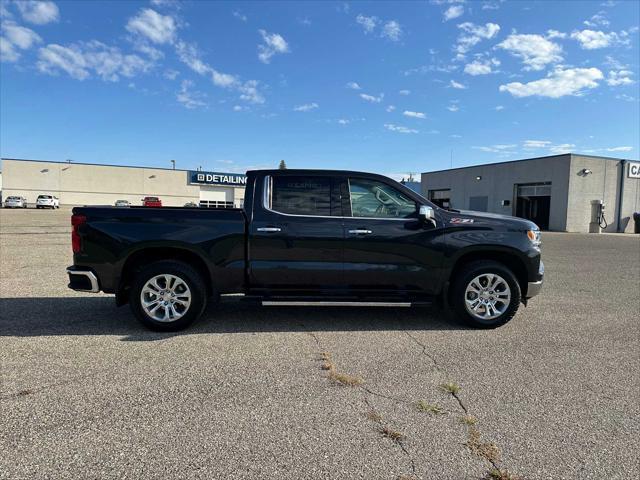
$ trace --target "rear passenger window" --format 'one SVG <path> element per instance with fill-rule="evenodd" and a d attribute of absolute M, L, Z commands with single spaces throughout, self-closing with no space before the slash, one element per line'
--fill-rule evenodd
<path fill-rule="evenodd" d="M 297 176 L 289 176 L 283 175 L 272 177 L 272 187 L 271 208 L 275 211 L 288 214 L 318 216 L 331 216 L 331 177 Z"/>

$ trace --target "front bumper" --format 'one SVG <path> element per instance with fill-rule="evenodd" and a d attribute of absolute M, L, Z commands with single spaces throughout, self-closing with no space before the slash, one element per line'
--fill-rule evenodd
<path fill-rule="evenodd" d="M 91 270 L 80 270 L 73 266 L 66 269 L 69 279 L 68 287 L 73 290 L 78 291 L 96 293 L 100 291 L 100 288 L 97 276 Z"/>
<path fill-rule="evenodd" d="M 540 280 L 532 282 L 528 282 L 526 298 L 531 298 L 538 295 L 541 292 L 544 280 L 544 265 L 542 261 L 540 261 L 539 272 L 538 271 Z"/>

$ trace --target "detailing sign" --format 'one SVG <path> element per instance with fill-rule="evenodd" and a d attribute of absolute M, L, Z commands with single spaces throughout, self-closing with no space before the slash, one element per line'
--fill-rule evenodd
<path fill-rule="evenodd" d="M 629 162 L 628 165 L 628 177 L 631 178 L 640 178 L 640 162 Z"/>
<path fill-rule="evenodd" d="M 210 185 L 218 185 L 237 186 L 242 187 L 246 186 L 247 179 L 246 175 L 242 174 L 198 171 L 188 171 L 189 179 L 189 184 Z"/>

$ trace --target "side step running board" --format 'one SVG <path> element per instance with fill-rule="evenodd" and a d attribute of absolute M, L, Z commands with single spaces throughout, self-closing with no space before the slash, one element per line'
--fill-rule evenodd
<path fill-rule="evenodd" d="M 346 306 L 351 307 L 410 307 L 415 304 L 408 302 L 377 302 L 355 301 L 296 301 L 284 300 L 280 301 L 276 300 L 262 300 L 262 306 L 313 306 L 330 307 L 335 306 L 342 307 Z"/>

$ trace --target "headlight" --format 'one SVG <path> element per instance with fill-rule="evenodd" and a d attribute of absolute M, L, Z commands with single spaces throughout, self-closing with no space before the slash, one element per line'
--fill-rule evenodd
<path fill-rule="evenodd" d="M 527 235 L 529 239 L 535 247 L 539 247 L 541 244 L 541 232 L 538 230 L 527 230 Z"/>

